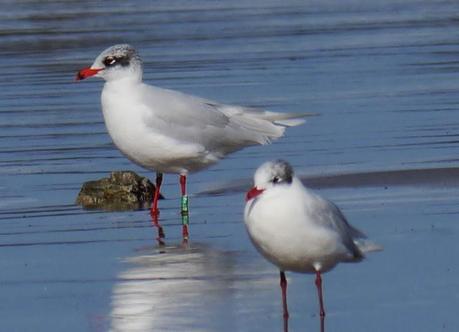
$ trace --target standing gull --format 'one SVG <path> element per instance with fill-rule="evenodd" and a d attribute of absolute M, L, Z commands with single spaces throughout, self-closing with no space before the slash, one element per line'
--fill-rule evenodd
<path fill-rule="evenodd" d="M 323 303 L 321 274 L 330 270 L 340 262 L 360 262 L 364 257 L 364 253 L 369 251 L 380 250 L 381 247 L 369 241 L 363 233 L 349 224 L 337 206 L 304 187 L 300 180 L 294 175 L 292 167 L 286 161 L 279 160 L 265 163 L 259 167 L 254 176 L 254 187 L 248 192 L 246 197 L 247 201 L 244 214 L 246 227 L 250 238 L 257 250 L 268 260 L 280 269 L 280 283 L 282 292 L 284 323 L 288 318 L 288 312 L 286 296 L 287 282 L 284 271 L 290 271 L 304 273 L 312 273 L 316 275 L 315 283 L 318 291 L 321 321 L 322 325 L 325 312 Z"/>
<path fill-rule="evenodd" d="M 77 81 L 93 76 L 102 78 L 106 81 L 101 94 L 102 111 L 107 129 L 114 143 L 121 152 L 132 161 L 145 168 L 156 171 L 156 189 L 150 214 L 157 217 L 159 213 L 158 202 L 163 173 L 175 173 L 180 175 L 182 221 L 183 225 L 183 238 L 188 239 L 188 198 L 186 192 L 186 178 L 188 173 L 202 170 L 217 162 L 228 154 L 248 146 L 268 143 L 282 136 L 286 127 L 299 125 L 305 121 L 301 118 L 311 114 L 275 113 L 247 107 L 222 104 L 176 91 L 164 89 L 146 84 L 142 81 L 143 69 L 142 62 L 136 50 L 128 44 L 120 44 L 107 48 L 95 60 L 91 67 L 80 70 L 77 75 Z"/>

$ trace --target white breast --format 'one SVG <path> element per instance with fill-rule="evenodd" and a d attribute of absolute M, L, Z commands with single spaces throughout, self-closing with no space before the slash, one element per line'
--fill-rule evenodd
<path fill-rule="evenodd" d="M 331 269 L 341 260 L 345 260 L 349 252 L 342 242 L 339 233 L 321 225 L 316 222 L 313 204 L 305 204 L 305 199 L 314 199 L 306 196 L 301 184 L 290 186 L 279 186 L 267 190 L 257 198 L 247 203 L 245 211 L 245 219 L 248 232 L 252 241 L 261 254 L 281 269 L 302 272 L 313 272 L 318 266 L 323 271 Z"/>
<path fill-rule="evenodd" d="M 144 120 L 154 118 L 154 105 L 146 105 L 140 93 L 141 89 L 130 82 L 125 83 L 117 81 L 112 83 L 106 83 L 102 92 L 101 99 L 104 118 L 107 129 L 114 143 L 121 152 L 134 162 L 146 168 L 167 173 L 186 173 L 213 162 L 208 158 L 200 145 L 180 141 L 156 131 Z"/>

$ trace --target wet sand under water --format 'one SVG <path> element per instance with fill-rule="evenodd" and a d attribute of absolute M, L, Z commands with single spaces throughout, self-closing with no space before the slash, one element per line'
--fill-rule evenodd
<path fill-rule="evenodd" d="M 459 248 L 459 188 L 458 184 L 459 124 L 459 38 L 458 3 L 454 1 L 350 1 L 250 1 L 215 2 L 201 1 L 137 1 L 133 7 L 122 1 L 12 1 L 0 3 L 2 77 L 0 89 L 0 331 L 279 331 L 283 329 L 278 271 L 259 256 L 248 239 L 243 224 L 244 193 L 250 186 L 254 170 L 265 160 L 281 158 L 289 161 L 308 185 L 339 205 L 351 223 L 385 248 L 357 264 L 343 264 L 323 276 L 327 331 L 458 331 L 459 268 L 455 255 Z M 151 178 L 153 174 L 130 163 L 111 143 L 100 112 L 101 81 L 74 82 L 75 71 L 90 64 L 103 48 L 126 41 L 137 47 L 144 60 L 146 82 L 223 102 L 289 112 L 313 112 L 321 114 L 300 127 L 290 128 L 284 137 L 270 145 L 250 148 L 237 152 L 213 167 L 189 177 L 191 238 L 188 248 L 181 245 L 178 176 L 166 174 L 160 220 L 166 234 L 166 247 L 160 247 L 147 210 L 118 212 L 86 211 L 73 204 L 83 182 L 107 176 L 111 171 L 130 169 Z M 289 331 L 319 330 L 318 304 L 313 276 L 289 273 Z"/>

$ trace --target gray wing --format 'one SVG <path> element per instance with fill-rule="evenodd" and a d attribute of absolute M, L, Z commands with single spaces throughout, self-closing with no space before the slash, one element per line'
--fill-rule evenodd
<path fill-rule="evenodd" d="M 349 223 L 346 218 L 342 213 L 340 209 L 333 203 L 333 202 L 329 201 L 328 202 L 332 208 L 336 217 L 335 225 L 340 231 L 340 233 L 346 232 L 347 233 L 354 239 L 364 239 L 368 237 L 361 231 L 356 228 L 350 224 Z"/>
<path fill-rule="evenodd" d="M 288 119 L 300 117 L 296 115 L 270 112 L 230 105 L 223 105 L 215 102 L 176 91 L 151 86 L 144 84 L 142 93 L 143 103 L 152 110 L 145 118 L 146 124 L 158 133 L 163 133 L 180 141 L 200 144 L 210 150 L 218 150 L 224 153 L 231 152 L 248 145 L 269 143 L 272 139 L 282 136 L 285 126 L 300 124 L 300 119 L 290 124 Z"/>
<path fill-rule="evenodd" d="M 358 246 L 356 245 L 355 240 L 362 239 L 366 239 L 366 235 L 362 232 L 356 228 L 349 224 L 346 218 L 340 210 L 334 203 L 323 198 L 319 196 L 315 196 L 321 201 L 320 207 L 321 206 L 317 212 L 317 214 L 321 216 L 320 221 L 321 225 L 332 229 L 339 233 L 343 243 L 348 250 L 352 253 L 354 260 L 359 260 L 364 257 L 362 252 Z"/>
<path fill-rule="evenodd" d="M 173 124 L 178 127 L 187 128 L 191 126 L 199 130 L 205 129 L 209 127 L 223 128 L 228 125 L 229 119 L 226 115 L 216 109 L 217 104 L 211 101 L 189 95 L 176 91 L 156 87 L 144 84 L 142 87 L 143 90 L 142 95 L 144 104 L 152 110 L 152 117 L 149 124 L 155 127 L 155 121 L 163 122 Z"/>

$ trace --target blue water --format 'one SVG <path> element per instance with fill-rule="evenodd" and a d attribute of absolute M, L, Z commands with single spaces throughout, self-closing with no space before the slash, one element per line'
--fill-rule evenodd
<path fill-rule="evenodd" d="M 249 242 L 242 223 L 243 191 L 191 197 L 191 248 L 182 248 L 177 176 L 166 175 L 161 217 L 166 233 L 166 248 L 158 248 L 147 211 L 114 212 L 86 211 L 73 204 L 83 182 L 106 176 L 111 170 L 130 169 L 153 178 L 153 174 L 129 162 L 113 146 L 104 125 L 100 109 L 101 80 L 74 82 L 75 71 L 91 64 L 100 51 L 113 44 L 126 41 L 136 46 L 145 62 L 145 81 L 227 103 L 261 107 L 276 111 L 321 113 L 303 126 L 289 129 L 284 138 L 269 146 L 248 148 L 232 155 L 214 167 L 189 177 L 189 191 L 196 194 L 210 187 L 250 179 L 255 169 L 265 160 L 284 157 L 302 174 L 310 176 L 339 173 L 459 167 L 459 74 L 459 3 L 452 1 L 251 1 L 138 1 L 134 4 L 123 1 L 18 1 L 0 3 L 0 55 L 2 62 L 0 89 L 0 331 L 277 331 L 283 329 L 277 270 L 258 255 Z M 319 190 L 342 208 L 348 219 L 386 249 L 357 264 L 342 265 L 324 276 L 327 331 L 458 331 L 459 271 L 455 256 L 459 246 L 458 187 L 435 184 L 418 186 L 350 186 Z M 289 274 L 290 331 L 319 330 L 318 305 L 312 275 Z"/>

